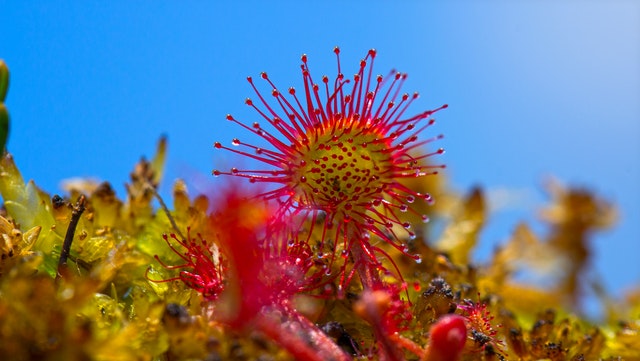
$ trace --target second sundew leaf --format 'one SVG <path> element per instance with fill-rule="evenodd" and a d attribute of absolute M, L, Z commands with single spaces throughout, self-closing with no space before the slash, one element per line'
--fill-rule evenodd
<path fill-rule="evenodd" d="M 180 238 L 185 237 L 189 230 L 193 236 L 201 235 L 211 243 L 213 238 L 210 221 L 207 214 L 209 201 L 205 196 L 196 197 L 193 202 L 189 200 L 185 185 L 183 181 L 179 180 L 175 183 L 173 195 L 175 211 L 171 211 L 171 216 L 175 223 L 173 223 L 165 211 L 160 209 L 156 212 L 152 220 L 145 225 L 138 238 L 137 247 L 140 251 L 150 256 L 157 256 L 168 265 L 181 264 L 183 262 L 167 245 L 163 238 L 163 234 L 176 234 Z M 185 251 L 181 246 L 174 242 L 174 245 L 179 252 Z"/>

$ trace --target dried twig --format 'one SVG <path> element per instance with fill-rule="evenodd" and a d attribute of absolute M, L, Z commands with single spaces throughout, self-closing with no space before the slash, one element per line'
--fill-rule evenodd
<path fill-rule="evenodd" d="M 85 209 L 86 199 L 84 195 L 81 195 L 73 208 L 71 219 L 69 223 L 63 244 L 58 264 L 58 267 L 56 279 L 60 279 L 63 275 L 64 270 L 67 268 L 67 260 L 69 256 L 71 246 L 75 233 L 76 228 L 80 218 Z"/>

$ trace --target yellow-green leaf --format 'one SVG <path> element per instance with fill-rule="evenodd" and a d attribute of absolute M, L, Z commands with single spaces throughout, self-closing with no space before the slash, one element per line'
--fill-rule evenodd
<path fill-rule="evenodd" d="M 0 103 L 4 102 L 8 90 L 9 82 L 9 72 L 8 68 L 6 64 L 3 60 L 0 59 Z"/>

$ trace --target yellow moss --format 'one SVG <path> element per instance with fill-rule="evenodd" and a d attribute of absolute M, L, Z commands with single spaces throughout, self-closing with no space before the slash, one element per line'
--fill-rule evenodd
<path fill-rule="evenodd" d="M 67 197 L 52 199 L 32 182 L 25 183 L 9 154 L 0 162 L 0 192 L 5 200 L 6 214 L 0 215 L 0 355 L 13 354 L 16 359 L 71 360 L 179 360 L 212 358 L 229 359 L 291 359 L 290 355 L 260 333 L 232 329 L 218 317 L 226 311 L 220 304 L 208 301 L 177 278 L 184 268 L 170 269 L 185 262 L 162 238 L 164 233 L 202 234 L 209 242 L 212 253 L 224 252 L 215 243 L 221 229 L 212 222 L 209 213 L 210 199 L 205 196 L 190 197 L 186 184 L 180 180 L 174 185 L 170 216 L 160 207 L 154 207 L 155 190 L 161 179 L 167 143 L 161 140 L 153 162 L 141 161 L 135 168 L 124 200 L 118 199 L 109 184 L 78 180 L 66 184 Z M 441 236 L 418 231 L 416 240 L 406 239 L 410 254 L 420 254 L 421 262 L 414 262 L 385 243 L 376 245 L 392 256 L 380 263 L 392 272 L 382 275 L 383 282 L 402 283 L 392 263 L 396 263 L 407 291 L 401 294 L 414 316 L 408 329 L 393 337 L 407 345 L 426 346 L 430 329 L 440 316 L 450 313 L 466 314 L 459 308 L 469 299 L 495 317 L 491 322 L 500 351 L 476 344 L 468 348 L 463 360 L 497 359 L 494 350 L 509 356 L 505 359 L 593 360 L 620 357 L 626 360 L 639 360 L 640 338 L 640 299 L 636 290 L 623 300 L 612 300 L 602 291 L 601 297 L 610 309 L 606 322 L 596 325 L 581 317 L 572 296 L 579 285 L 570 280 L 580 275 L 591 254 L 586 253 L 590 232 L 612 224 L 613 207 L 586 191 L 554 186 L 552 202 L 543 215 L 550 228 L 549 237 L 541 237 L 522 223 L 486 265 L 472 264 L 472 252 L 488 215 L 481 189 L 475 189 L 466 197 L 448 194 L 437 184 L 438 192 L 445 198 L 436 212 L 449 220 Z M 341 332 L 332 336 L 335 342 L 355 342 L 362 358 L 375 355 L 374 329 L 353 309 L 363 289 L 356 276 L 346 289 L 344 299 L 320 298 L 301 294 L 289 305 L 322 326 L 332 325 Z M 68 269 L 56 281 L 57 261 L 71 217 L 71 205 L 81 195 L 87 196 L 87 206 L 74 235 Z M 523 283 L 516 278 L 520 271 L 543 273 L 552 286 Z M 300 230 L 313 229 L 311 244 L 313 255 L 331 250 L 332 241 L 319 248 L 322 227 L 305 226 Z M 253 214 L 257 208 L 248 208 L 243 222 L 252 227 L 266 218 L 264 214 Z M 335 289 L 340 280 L 327 277 L 327 287 Z M 177 242 L 169 240 L 178 252 L 185 252 Z M 329 261 L 321 255 L 315 261 L 324 265 Z M 346 258 L 347 269 L 353 268 L 353 261 Z M 330 273 L 341 272 L 336 263 Z"/>
<path fill-rule="evenodd" d="M 59 242 L 62 238 L 55 228 L 55 223 L 51 211 L 51 202 L 48 196 L 37 188 L 33 181 L 25 183 L 10 154 L 6 153 L 0 158 L 0 193 L 4 201 L 4 205 L 8 213 L 16 223 L 20 225 L 20 229 L 27 230 L 37 227 L 41 228 L 40 234 L 36 242 L 38 250 L 46 254 L 50 253 L 55 243 Z"/>

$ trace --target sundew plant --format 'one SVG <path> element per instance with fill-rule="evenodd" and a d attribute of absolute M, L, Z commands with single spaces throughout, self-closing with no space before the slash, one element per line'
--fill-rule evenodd
<path fill-rule="evenodd" d="M 591 192 L 554 183 L 549 186 L 550 204 L 543 212 L 549 231 L 542 237 L 525 224 L 518 225 L 508 242 L 496 250 L 488 263 L 476 264 L 469 257 L 488 216 L 482 188 L 459 194 L 449 191 L 435 117 L 447 119 L 446 105 L 436 104 L 430 109 L 419 109 L 418 95 L 404 88 L 406 73 L 375 69 L 376 50 L 369 50 L 358 64 L 343 64 L 335 47 L 336 69 L 334 75 L 313 74 L 310 57 L 301 56 L 300 85 L 283 89 L 265 73 L 247 79 L 253 116 L 240 120 L 229 114 L 225 125 L 236 130 L 237 136 L 229 140 L 213 139 L 213 157 L 225 157 L 232 168 L 212 170 L 213 194 L 189 194 L 184 180 L 175 182 L 171 200 L 161 198 L 157 191 L 162 179 L 168 141 L 161 138 L 154 156 L 135 164 L 123 199 L 118 198 L 110 184 L 84 180 L 68 184 L 64 195 L 51 195 L 31 181 L 25 182 L 5 145 L 9 129 L 9 114 L 4 104 L 9 82 L 8 66 L 0 62 L 0 191 L 4 202 L 0 217 L 0 355 L 9 360 L 590 360 L 640 360 L 640 292 L 616 301 L 602 292 L 600 296 L 607 312 L 602 322 L 594 323 L 582 314 L 583 275 L 590 260 L 589 235 L 614 224 L 614 206 Z M 515 277 L 524 270 L 546 273 L 551 285 L 528 284 Z M 445 225 L 441 231 L 430 225 L 433 220 Z"/>

